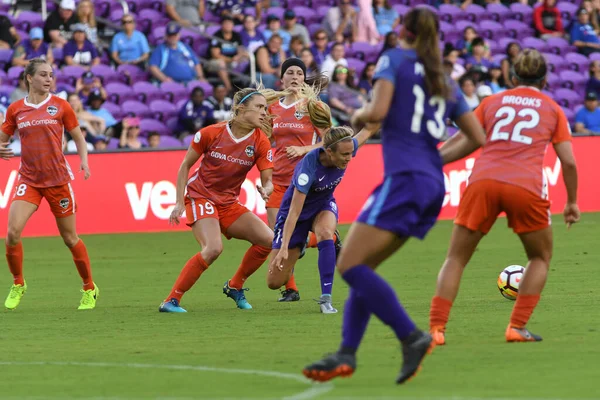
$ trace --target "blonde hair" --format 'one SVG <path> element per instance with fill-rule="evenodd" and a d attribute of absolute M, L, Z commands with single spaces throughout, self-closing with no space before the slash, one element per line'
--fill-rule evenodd
<path fill-rule="evenodd" d="M 93 28 L 97 26 L 97 22 L 96 22 L 94 5 L 92 1 L 90 0 L 81 0 L 81 1 L 77 7 L 77 16 L 80 22 L 87 24 L 90 28 Z M 81 7 L 83 3 L 89 3 L 90 11 L 87 22 L 83 22 L 82 17 L 81 11 Z"/>
<path fill-rule="evenodd" d="M 351 139 L 354 135 L 354 131 L 350 127 L 346 126 L 338 126 L 330 129 L 324 136 L 323 140 L 323 144 L 324 148 L 329 149 L 333 151 L 337 150 L 338 143 L 347 140 Z"/>
<path fill-rule="evenodd" d="M 521 83 L 528 85 L 535 86 L 541 89 L 544 85 L 544 81 L 548 70 L 544 56 L 539 51 L 531 49 L 524 49 L 517 57 L 513 66 L 514 77 Z"/>
<path fill-rule="evenodd" d="M 36 73 L 40 65 L 45 64 L 50 65 L 47 61 L 47 60 L 40 58 L 35 58 L 30 60 L 25 68 L 24 73 L 24 79 L 27 90 L 28 91 L 30 91 L 30 87 L 29 82 L 27 78 L 28 76 L 32 76 L 33 77 Z"/>
<path fill-rule="evenodd" d="M 289 92 L 283 91 L 277 91 L 270 89 L 260 88 L 245 88 L 240 90 L 235 94 L 233 99 L 231 123 L 235 123 L 243 129 L 253 130 L 256 127 L 239 119 L 240 112 L 243 111 L 252 100 L 252 97 L 259 95 L 264 97 L 267 101 L 267 105 L 275 101 L 274 100 L 289 94 Z M 268 138 L 271 138 L 273 129 L 272 122 L 275 116 L 267 113 L 267 117 L 263 122 L 260 130 L 264 132 Z"/>

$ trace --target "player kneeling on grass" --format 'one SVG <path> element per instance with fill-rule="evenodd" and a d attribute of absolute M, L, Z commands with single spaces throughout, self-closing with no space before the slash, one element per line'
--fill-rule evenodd
<path fill-rule="evenodd" d="M 86 142 L 80 129 L 76 115 L 68 102 L 49 92 L 54 78 L 52 66 L 45 60 L 37 58 L 30 61 L 24 71 L 26 85 L 28 90 L 28 96 L 10 105 L 0 132 L 0 158 L 7 159 L 12 156 L 12 151 L 6 148 L 9 137 L 18 129 L 22 144 L 21 163 L 19 170 L 19 177 L 9 211 L 6 244 L 6 257 L 14 282 L 5 303 L 7 309 L 16 309 L 27 289 L 27 285 L 23 277 L 23 248 L 21 240 L 21 234 L 29 219 L 37 210 L 44 197 L 48 202 L 64 242 L 71 251 L 75 265 L 83 282 L 83 295 L 78 309 L 82 310 L 95 308 L 99 290 L 93 282 L 90 263 L 86 247 L 76 232 L 75 201 L 70 182 L 74 177 L 63 153 L 62 147 L 64 130 L 68 131 L 75 141 L 81 162 L 80 167 L 86 181 L 90 175 Z"/>
<path fill-rule="evenodd" d="M 295 265 L 306 242 L 307 235 L 311 231 L 316 234 L 319 252 L 318 265 L 321 278 L 322 294 L 318 302 L 322 313 L 329 314 L 338 313 L 332 305 L 331 297 L 336 260 L 336 253 L 333 235 L 337 227 L 338 215 L 338 208 L 333 194 L 343 177 L 349 162 L 355 156 L 358 149 L 378 129 L 378 125 L 369 125 L 354 138 L 351 127 L 334 127 L 324 134 L 323 147 L 310 151 L 295 168 L 292 182 L 284 196 L 278 213 L 274 232 L 273 249 L 267 279 L 268 288 L 276 290 L 285 284 L 291 276 Z"/>
<path fill-rule="evenodd" d="M 438 277 L 436 293 L 431 303 L 430 324 L 432 336 L 438 345 L 445 345 L 445 330 L 452 304 L 457 295 L 463 271 L 484 235 L 488 233 L 501 211 L 506 213 L 509 227 L 520 237 L 529 260 L 505 335 L 507 342 L 542 341 L 541 337 L 528 332 L 526 325 L 539 300 L 546 281 L 552 252 L 552 235 L 547 185 L 543 172 L 543 161 L 548 143 L 552 143 L 561 163 L 568 198 L 564 211 L 564 219 L 568 226 L 578 221 L 581 216 L 577 204 L 577 169 L 572 149 L 569 123 L 560 106 L 540 91 L 546 84 L 547 66 L 544 57 L 536 50 L 524 50 L 515 61 L 513 79 L 514 89 L 486 98 L 474 112 L 487 133 L 487 139 L 480 156 L 475 163 L 467 188 L 461 200 L 447 256 Z M 440 150 L 445 164 L 460 159 L 479 147 L 458 134 L 448 141 Z"/>
<path fill-rule="evenodd" d="M 269 139 L 271 132 L 271 117 L 267 112 L 267 100 L 262 90 L 247 88 L 238 92 L 234 98 L 233 116 L 231 120 L 204 128 L 197 132 L 179 170 L 177 181 L 177 193 L 176 204 L 170 218 L 170 223 L 179 223 L 179 217 L 186 211 L 187 225 L 191 227 L 196 239 L 203 250 L 191 257 L 185 265 L 166 300 L 160 305 L 159 312 L 186 312 L 179 304 L 184 293 L 192 287 L 201 275 L 219 256 L 223 249 L 221 232 L 229 239 L 235 238 L 249 241 L 252 245 L 245 255 L 235 275 L 223 285 L 223 293 L 234 300 L 239 309 L 252 309 L 245 297 L 243 284 L 264 262 L 270 253 L 273 233 L 265 223 L 238 201 L 241 188 L 249 171 L 256 165 L 260 173 L 262 186 L 256 186 L 265 201 L 273 191 L 272 176 L 273 167 L 271 146 Z M 190 168 L 202 157 L 202 161 L 196 173 L 188 180 Z"/>

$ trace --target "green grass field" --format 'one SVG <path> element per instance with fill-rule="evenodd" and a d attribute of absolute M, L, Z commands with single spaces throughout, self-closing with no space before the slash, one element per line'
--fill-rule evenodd
<path fill-rule="evenodd" d="M 25 276 L 30 288 L 17 310 L 0 312 L 0 399 L 34 399 L 384 399 L 586 399 L 599 398 L 600 340 L 598 269 L 600 262 L 598 243 L 600 214 L 587 214 L 568 232 L 559 218 L 555 218 L 555 251 L 548 285 L 529 326 L 545 338 L 541 344 L 506 344 L 503 335 L 513 303 L 502 298 L 496 287 L 496 277 L 506 265 L 526 263 L 521 246 L 502 218 L 478 249 L 464 277 L 461 293 L 454 307 L 447 333 L 447 345 L 428 357 L 419 376 L 402 387 L 394 384 L 401 360 L 398 344 L 391 330 L 373 318 L 358 357 L 359 367 L 353 378 L 314 386 L 301 379 L 301 367 L 338 348 L 342 315 L 321 315 L 312 299 L 320 295 L 316 251 L 311 249 L 295 270 L 303 301 L 289 304 L 276 303 L 278 294 L 265 286 L 265 265 L 249 280 L 247 297 L 255 309 L 243 312 L 221 293 L 222 283 L 232 275 L 248 245 L 236 240 L 226 243 L 224 253 L 182 300 L 188 314 L 158 314 L 158 304 L 168 293 L 184 262 L 198 249 L 190 233 L 103 235 L 85 237 L 101 294 L 96 310 L 78 313 L 80 281 L 68 252 L 59 238 L 25 239 Z M 452 223 L 441 221 L 424 242 L 413 241 L 382 266 L 381 273 L 392 282 L 408 311 L 422 328 L 427 328 L 429 306 L 437 274 L 445 255 Z M 342 311 L 348 288 L 337 276 L 333 303 Z M 7 270 L 1 272 L 0 286 L 7 294 L 12 279 Z"/>

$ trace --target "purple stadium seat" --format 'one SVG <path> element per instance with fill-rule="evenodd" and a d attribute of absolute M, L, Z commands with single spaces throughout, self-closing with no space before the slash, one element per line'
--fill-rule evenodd
<path fill-rule="evenodd" d="M 558 2 L 556 6 L 559 10 L 561 12 L 561 16 L 563 19 L 563 26 L 568 26 L 568 22 L 574 19 L 577 11 L 579 7 L 577 4 L 575 4 L 567 2 Z"/>
<path fill-rule="evenodd" d="M 107 65 L 98 65 L 91 68 L 91 70 L 96 76 L 100 77 L 104 85 L 113 82 L 119 82 L 120 79 L 116 71 Z"/>
<path fill-rule="evenodd" d="M 506 56 L 503 52 L 502 54 L 497 54 L 492 57 L 493 62 L 499 65 L 501 65 L 502 61 L 506 58 Z"/>
<path fill-rule="evenodd" d="M 178 121 L 178 117 L 175 116 L 168 119 L 165 124 L 169 129 L 171 132 L 175 132 L 177 129 Z"/>
<path fill-rule="evenodd" d="M 6 80 L 7 79 L 7 75 L 5 71 L 1 69 L 0 70 L 0 83 Z"/>
<path fill-rule="evenodd" d="M 479 32 L 479 28 L 477 24 L 467 20 L 461 20 L 454 23 L 454 24 L 456 28 L 459 32 L 462 38 L 463 33 L 466 28 L 471 27 L 475 29 L 475 30 Z"/>
<path fill-rule="evenodd" d="M 508 37 L 506 37 L 498 40 L 497 41 L 498 45 L 506 52 L 507 47 L 512 43 L 518 41 L 514 38 Z"/>
<path fill-rule="evenodd" d="M 195 81 L 190 81 L 187 85 L 188 93 L 192 93 L 190 92 L 196 87 L 201 87 L 204 91 L 206 97 L 212 96 L 213 92 L 213 88 L 211 84 L 205 81 L 201 81 L 193 80 Z"/>
<path fill-rule="evenodd" d="M 0 85 L 0 92 L 3 93 L 12 93 L 13 90 L 14 92 L 15 86 L 13 85 L 6 85 L 2 84 L 4 85 Z"/>
<path fill-rule="evenodd" d="M 147 118 L 143 118 L 140 122 L 140 134 L 146 137 L 148 133 L 152 131 L 156 131 L 159 135 L 163 136 L 167 136 L 171 134 L 168 128 L 161 122 L 153 119 Z"/>
<path fill-rule="evenodd" d="M 16 86 L 18 84 L 18 80 L 19 76 L 24 70 L 24 68 L 22 67 L 14 66 L 16 67 L 10 67 L 7 73 L 7 80 L 9 80 L 12 84 Z"/>
<path fill-rule="evenodd" d="M 14 23 L 15 27 L 22 30 L 27 31 L 34 27 L 43 27 L 44 22 L 40 13 L 29 11 L 21 11 L 19 15 L 16 19 Z"/>
<path fill-rule="evenodd" d="M 181 109 L 186 103 L 189 99 L 190 98 L 182 98 L 184 99 L 180 99 L 175 102 L 176 106 L 177 109 Z"/>
<path fill-rule="evenodd" d="M 307 28 L 309 32 L 310 38 L 313 38 L 314 34 L 320 29 L 322 28 L 322 24 L 316 23 L 314 23 L 307 26 Z"/>
<path fill-rule="evenodd" d="M 494 21 L 488 20 L 482 20 L 479 25 L 479 34 L 488 39 L 492 39 L 499 38 L 506 36 L 506 29 L 499 23 Z"/>
<path fill-rule="evenodd" d="M 149 73 L 145 71 L 134 65 L 128 65 L 124 64 L 117 67 L 117 72 L 121 82 L 126 84 L 130 84 L 137 81 L 147 81 L 149 78 Z"/>
<path fill-rule="evenodd" d="M 105 85 L 105 89 L 108 95 L 108 101 L 118 104 L 122 106 L 125 101 L 137 99 L 137 95 L 133 92 L 131 87 L 126 85 L 122 83 L 110 83 Z"/>
<path fill-rule="evenodd" d="M 440 23 L 441 41 L 446 42 L 454 43 L 458 41 L 462 36 L 462 32 L 456 29 L 455 25 L 442 21 Z"/>
<path fill-rule="evenodd" d="M 137 99 L 141 102 L 148 104 L 154 100 L 163 99 L 163 94 L 161 89 L 151 83 L 141 81 L 133 84 L 133 92 L 137 95 Z"/>
<path fill-rule="evenodd" d="M 504 23 L 504 28 L 506 29 L 509 36 L 520 40 L 525 39 L 523 38 L 534 36 L 534 30 L 530 26 L 523 22 L 516 20 L 506 20 Z"/>
<path fill-rule="evenodd" d="M 546 43 L 550 47 L 550 51 L 551 51 L 556 54 L 563 54 L 563 55 L 567 53 L 570 46 L 569 42 L 565 39 L 563 38 L 554 37 L 547 39 Z"/>
<path fill-rule="evenodd" d="M 164 100 L 153 100 L 149 106 L 150 110 L 154 112 L 158 119 L 165 122 L 170 118 L 177 115 L 178 111 L 174 104 L 168 101 Z"/>
<path fill-rule="evenodd" d="M 254 7 L 245 7 L 244 10 L 243 14 L 246 15 L 252 15 L 252 16 L 256 17 L 256 11 Z"/>
<path fill-rule="evenodd" d="M 194 44 L 199 41 L 203 39 L 202 35 L 200 33 L 193 30 L 187 29 L 183 29 L 181 32 L 181 41 L 185 43 L 189 46 L 193 48 Z M 199 56 L 203 57 L 203 54 Z"/>
<path fill-rule="evenodd" d="M 156 10 L 162 13 L 164 11 L 165 5 L 165 0 L 152 0 L 151 3 L 151 7 Z"/>
<path fill-rule="evenodd" d="M 205 33 L 210 36 L 214 36 L 216 32 L 220 30 L 221 29 L 220 25 L 210 25 L 212 26 L 207 26 Z"/>
<path fill-rule="evenodd" d="M 521 43 L 522 48 L 530 48 L 538 50 L 540 52 L 545 52 L 550 49 L 549 48 L 544 40 L 537 38 L 531 37 L 527 37 L 529 38 L 524 38 Z"/>
<path fill-rule="evenodd" d="M 376 56 L 378 53 L 378 49 L 369 43 L 363 42 L 353 42 L 350 48 L 349 53 L 346 53 L 347 58 L 351 53 L 352 55 L 351 57 L 357 58 L 363 60 L 370 58 L 374 55 Z"/>
<path fill-rule="evenodd" d="M 0 50 L 0 70 L 5 70 L 7 65 L 10 65 L 12 58 L 13 54 L 13 50 L 9 49 L 2 49 L 4 50 Z"/>
<path fill-rule="evenodd" d="M 565 70 L 560 73 L 559 76 L 562 82 L 562 87 L 564 88 L 571 89 L 575 91 L 580 92 L 584 91 L 588 78 L 580 73 L 575 71 L 569 70 Z"/>
<path fill-rule="evenodd" d="M 568 89 L 560 88 L 562 89 L 557 89 L 554 93 L 554 98 L 557 103 L 564 107 L 573 108 L 577 105 L 583 103 L 583 98 L 576 92 L 572 90 Z"/>
<path fill-rule="evenodd" d="M 114 103 L 107 101 L 103 103 L 102 107 L 108 110 L 114 116 L 122 112 L 122 110 L 120 106 Z"/>
<path fill-rule="evenodd" d="M 184 137 L 182 141 L 182 142 L 185 147 L 189 147 L 193 139 L 194 139 L 194 135 L 187 135 L 189 136 Z"/>
<path fill-rule="evenodd" d="M 62 62 L 64 57 L 63 54 L 63 49 L 61 48 L 53 48 L 52 51 L 53 52 L 54 62 L 58 65 L 60 65 Z"/>
<path fill-rule="evenodd" d="M 119 139 L 114 138 L 110 138 L 108 143 L 107 146 L 107 150 L 115 150 L 119 148 Z"/>
<path fill-rule="evenodd" d="M 147 8 L 140 10 L 137 16 L 137 21 L 138 29 L 147 35 L 152 31 L 153 26 L 165 26 L 169 20 L 165 15 L 153 9 Z"/>
<path fill-rule="evenodd" d="M 65 76 L 70 78 L 71 79 L 75 78 L 75 81 L 81 77 L 85 71 L 85 69 L 79 66 L 73 65 L 71 66 L 65 66 L 62 68 L 62 72 Z"/>
<path fill-rule="evenodd" d="M 571 125 L 574 125 L 575 123 L 575 119 L 576 113 L 572 110 L 565 108 L 563 108 L 563 111 L 568 120 Z"/>
<path fill-rule="evenodd" d="M 487 12 L 491 19 L 497 22 L 503 23 L 504 21 L 513 17 L 513 12 L 509 8 L 502 4 L 491 3 L 487 5 Z"/>
<path fill-rule="evenodd" d="M 470 4 L 470 5 L 466 7 L 465 12 L 467 15 L 467 19 L 474 22 L 481 22 L 487 19 L 488 17 L 487 11 L 484 7 L 474 4 Z"/>
<path fill-rule="evenodd" d="M 565 60 L 569 63 L 570 69 L 577 71 L 588 73 L 587 72 L 589 68 L 590 60 L 585 56 L 581 54 L 577 53 L 569 53 L 565 55 Z"/>
<path fill-rule="evenodd" d="M 207 57 L 210 45 L 210 43 L 209 42 L 201 41 L 196 41 L 194 45 L 193 49 L 198 56 L 203 57 Z"/>
<path fill-rule="evenodd" d="M 298 22 L 307 25 L 311 23 L 315 23 L 320 22 L 320 19 L 316 12 L 311 8 L 306 7 L 302 6 L 298 6 L 293 9 L 295 11 Z"/>
<path fill-rule="evenodd" d="M 212 13 L 210 10 L 206 10 L 205 15 L 205 21 L 212 23 L 219 23 L 220 21 L 220 17 L 217 15 Z"/>
<path fill-rule="evenodd" d="M 558 75 L 554 73 L 550 72 L 551 73 L 548 73 L 546 78 L 548 87 L 547 89 L 553 92 L 561 88 L 561 81 Z"/>
<path fill-rule="evenodd" d="M 558 75 L 563 71 L 568 69 L 568 64 L 563 57 L 552 53 L 543 53 L 544 56 L 550 68 L 549 67 L 550 72 L 554 73 Z"/>
<path fill-rule="evenodd" d="M 163 93 L 163 98 L 173 102 L 173 99 L 179 96 L 188 97 L 188 91 L 185 86 L 179 83 L 175 82 L 166 82 L 161 84 L 161 89 Z"/>
<path fill-rule="evenodd" d="M 176 138 L 175 137 L 167 136 L 162 136 L 161 139 L 159 148 L 182 148 L 183 146 L 182 142 Z"/>
<path fill-rule="evenodd" d="M 111 8 L 111 10 L 109 16 L 109 20 L 116 24 L 119 24 L 124 14 L 123 8 L 121 7 L 117 7 L 115 8 Z"/>
<path fill-rule="evenodd" d="M 392 7 L 393 9 L 397 11 L 401 19 L 402 21 L 405 15 L 410 11 L 410 7 L 406 5 L 402 4 L 394 4 Z"/>
<path fill-rule="evenodd" d="M 510 9 L 513 13 L 514 18 L 529 25 L 532 21 L 533 10 L 530 6 L 521 4 L 522 3 L 515 2 L 510 5 Z"/>
<path fill-rule="evenodd" d="M 453 23 L 460 20 L 467 20 L 467 15 L 461 8 L 456 5 L 452 4 L 440 4 L 439 8 L 439 12 L 440 20 L 450 23 Z"/>
<path fill-rule="evenodd" d="M 269 15 L 273 15 L 277 16 L 280 20 L 283 20 L 283 16 L 285 12 L 285 9 L 281 7 L 270 7 L 269 9 L 262 12 L 264 22 L 265 20 L 266 22 L 266 17 Z"/>
<path fill-rule="evenodd" d="M 591 61 L 596 61 L 600 60 L 600 53 L 592 53 L 589 58 L 590 58 Z"/>
<path fill-rule="evenodd" d="M 363 61 L 359 59 L 353 58 L 349 58 L 347 59 L 348 63 L 348 68 L 350 69 L 354 69 L 355 71 L 355 75 L 356 77 L 360 77 L 366 65 L 367 64 Z"/>
<path fill-rule="evenodd" d="M 166 25 L 164 26 L 159 26 L 153 27 L 153 28 L 148 36 L 148 39 L 149 43 L 153 46 L 157 46 L 156 45 L 163 42 L 166 31 Z"/>
<path fill-rule="evenodd" d="M 130 115 L 135 116 L 142 118 L 152 118 L 154 113 L 150 111 L 149 107 L 145 104 L 141 102 L 134 100 L 128 100 L 120 104 L 123 111 Z"/>

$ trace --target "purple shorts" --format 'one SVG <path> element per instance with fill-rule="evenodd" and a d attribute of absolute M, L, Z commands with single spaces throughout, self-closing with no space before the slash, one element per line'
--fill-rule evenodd
<path fill-rule="evenodd" d="M 322 211 L 328 211 L 332 212 L 338 220 L 338 208 L 335 199 L 331 199 L 326 203 L 309 218 L 297 222 L 289 243 L 289 249 L 296 248 L 303 249 L 306 245 L 307 238 L 310 231 L 312 231 L 314 220 Z M 281 249 L 283 230 L 287 216 L 287 212 L 286 214 L 279 212 L 277 216 L 276 223 L 274 229 L 274 239 L 272 245 L 272 249 Z"/>
<path fill-rule="evenodd" d="M 385 177 L 384 182 L 377 187 L 366 202 L 357 220 L 359 222 L 392 232 L 401 237 L 416 237 L 422 240 L 435 223 L 441 210 L 446 191 L 444 183 L 426 174 L 413 174 L 404 173 Z"/>

